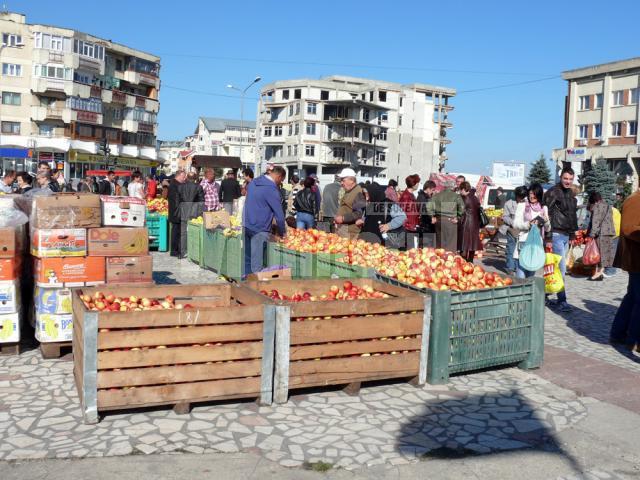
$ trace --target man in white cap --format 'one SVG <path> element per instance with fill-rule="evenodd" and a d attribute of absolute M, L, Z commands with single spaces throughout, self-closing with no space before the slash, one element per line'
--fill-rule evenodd
<path fill-rule="evenodd" d="M 356 221 L 363 217 L 366 206 L 366 202 L 364 194 L 361 187 L 357 184 L 356 173 L 352 168 L 344 168 L 339 175 L 341 185 L 344 190 L 344 194 L 341 199 L 339 205 L 334 221 L 336 225 L 336 233 L 341 236 L 348 236 L 352 237 L 357 236 L 360 232 L 361 227 L 356 225 Z"/>

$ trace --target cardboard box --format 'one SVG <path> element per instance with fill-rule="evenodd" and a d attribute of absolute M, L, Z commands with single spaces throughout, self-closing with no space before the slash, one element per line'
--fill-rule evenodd
<path fill-rule="evenodd" d="M 0 258 L 0 281 L 11 281 L 17 279 L 17 272 L 19 271 L 19 267 L 21 263 L 21 257 L 17 257 L 13 258 Z"/>
<path fill-rule="evenodd" d="M 82 228 L 77 228 L 73 229 L 34 229 L 31 233 L 31 255 L 42 258 L 47 257 L 83 257 L 87 255 L 87 230 Z"/>
<path fill-rule="evenodd" d="M 100 196 L 102 207 L 103 226 L 117 226 L 142 227 L 145 225 L 146 205 L 145 200 L 133 197 Z"/>
<path fill-rule="evenodd" d="M 60 315 L 41 313 L 36 313 L 35 318 L 35 336 L 38 341 L 42 343 L 72 341 L 73 335 L 73 314 L 64 314 Z"/>
<path fill-rule="evenodd" d="M 141 283 L 150 283 L 153 281 L 152 277 L 153 269 L 151 256 L 140 256 L 138 257 L 110 257 L 106 259 L 106 280 L 108 284 Z"/>
<path fill-rule="evenodd" d="M 231 226 L 229 213 L 225 209 L 220 211 L 210 212 L 203 212 L 203 221 L 205 229 L 213 229 L 217 227 L 228 228 Z"/>
<path fill-rule="evenodd" d="M 149 241 L 148 230 L 143 227 L 118 228 L 114 227 L 104 227 L 100 228 L 89 229 L 88 234 L 88 253 L 92 256 L 131 256 L 148 255 L 149 251 Z"/>
<path fill-rule="evenodd" d="M 58 314 L 72 314 L 72 290 L 65 288 L 50 288 L 36 287 L 35 292 L 35 308 L 37 313 Z"/>
<path fill-rule="evenodd" d="M 91 194 L 57 194 L 48 196 L 37 196 L 33 197 L 33 204 L 31 218 L 31 228 L 38 228 L 51 229 L 62 228 L 88 228 L 101 226 L 101 214 L 100 199 L 97 195 Z"/>
<path fill-rule="evenodd" d="M 16 256 L 17 249 L 16 249 L 19 243 L 17 239 L 18 231 L 13 227 L 0 227 L 0 258 L 12 258 Z M 21 231 L 23 229 L 18 229 Z"/>
<path fill-rule="evenodd" d="M 63 287 L 99 285 L 105 283 L 105 261 L 104 257 L 65 257 L 63 258 L 49 258 L 35 259 L 34 274 L 36 285 L 47 287 Z"/>
<path fill-rule="evenodd" d="M 20 338 L 20 315 L 17 313 L 8 314 L 0 315 L 0 343 L 14 343 L 19 342 Z"/>
<path fill-rule="evenodd" d="M 10 281 L 6 282 L 0 282 L 0 314 L 9 314 L 18 312 L 19 302 L 19 296 L 20 290 L 18 281 Z"/>
<path fill-rule="evenodd" d="M 291 279 L 292 277 L 291 268 L 282 268 L 282 269 L 260 272 L 253 273 L 247 276 L 248 281 L 252 280 L 263 281 L 281 279 Z"/>

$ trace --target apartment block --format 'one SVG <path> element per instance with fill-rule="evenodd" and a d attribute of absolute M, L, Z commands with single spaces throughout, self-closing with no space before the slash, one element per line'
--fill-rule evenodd
<path fill-rule="evenodd" d="M 256 157 L 256 122 L 252 121 L 212 117 L 200 117 L 193 135 L 185 138 L 185 147 L 191 149 L 195 155 L 231 156 L 240 158 L 243 165 L 248 166 L 254 166 Z"/>
<path fill-rule="evenodd" d="M 567 82 L 568 92 L 565 100 L 564 147 L 553 150 L 552 157 L 560 168 L 564 165 L 572 165 L 578 174 L 588 169 L 591 162 L 602 159 L 607 161 L 610 168 L 620 175 L 628 175 L 635 179 L 636 186 L 640 169 L 640 143 L 638 135 L 638 124 L 640 120 L 639 98 L 640 86 L 640 57 L 566 71 L 562 75 Z"/>
<path fill-rule="evenodd" d="M 88 170 L 103 170 L 107 165 L 99 149 L 100 142 L 106 139 L 110 149 L 109 165 L 121 170 L 150 170 L 158 165 L 157 137 L 157 115 L 159 110 L 160 68 L 159 57 L 75 30 L 53 26 L 27 23 L 24 15 L 0 11 L 0 64 L 2 69 L 0 73 L 0 167 L 34 172 L 38 161 L 47 161 L 64 170 L 66 178 L 81 178 Z"/>
<path fill-rule="evenodd" d="M 268 162 L 285 166 L 291 174 L 296 173 L 300 175 L 337 173 L 344 167 L 354 168 L 361 176 L 402 180 L 410 174 L 418 173 L 425 178 L 429 173 L 443 171 L 447 157 L 446 148 L 451 141 L 447 133 L 452 126 L 448 116 L 453 108 L 449 101 L 456 93 L 454 89 L 415 83 L 406 85 L 389 82 L 342 76 L 331 76 L 318 79 L 282 80 L 270 84 L 262 88 L 258 106 L 257 134 L 258 138 L 258 159 L 263 166 Z"/>

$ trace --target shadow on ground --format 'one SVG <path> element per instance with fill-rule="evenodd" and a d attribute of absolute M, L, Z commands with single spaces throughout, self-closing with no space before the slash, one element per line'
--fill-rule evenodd
<path fill-rule="evenodd" d="M 153 271 L 153 281 L 158 284 L 179 284 L 179 282 L 174 278 L 174 274 L 172 272 L 164 271 Z"/>

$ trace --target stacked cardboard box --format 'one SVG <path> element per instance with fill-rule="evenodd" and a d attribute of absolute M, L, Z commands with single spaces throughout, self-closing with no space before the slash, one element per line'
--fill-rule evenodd
<path fill-rule="evenodd" d="M 22 311 L 20 299 L 20 267 L 22 263 L 22 257 L 24 246 L 24 226 L 0 227 L 0 344 L 17 344 L 20 340 Z"/>

